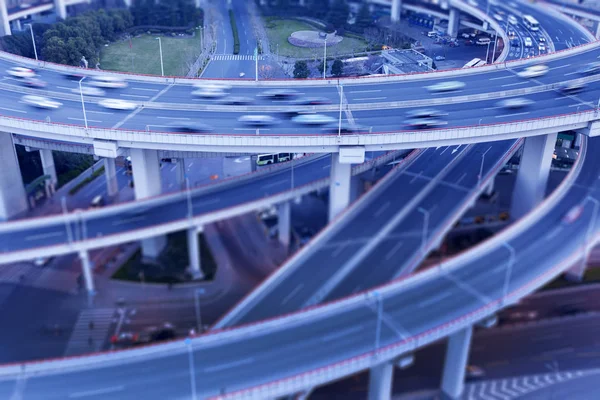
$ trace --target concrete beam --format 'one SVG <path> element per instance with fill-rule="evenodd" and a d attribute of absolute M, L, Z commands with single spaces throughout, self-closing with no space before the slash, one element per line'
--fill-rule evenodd
<path fill-rule="evenodd" d="M 5 1 L 0 1 L 0 36 L 10 35 L 12 34 L 7 10 L 7 5 Z"/>
<path fill-rule="evenodd" d="M 391 21 L 394 22 L 399 22 L 401 14 L 402 4 L 401 0 L 392 0 L 391 11 Z"/>
<path fill-rule="evenodd" d="M 390 362 L 386 362 L 370 369 L 369 380 L 368 400 L 388 400 L 391 398 L 394 364 Z"/>
<path fill-rule="evenodd" d="M 114 158 L 104 158 L 104 164 L 105 172 L 107 187 L 107 193 L 109 197 L 116 195 L 118 191 L 118 186 L 116 174 L 116 167 Z"/>
<path fill-rule="evenodd" d="M 472 333 L 472 327 L 467 327 L 455 333 L 449 337 L 448 342 L 442 380 L 442 392 L 451 399 L 459 399 L 462 395 L 464 388 L 464 381 L 471 341 Z"/>
<path fill-rule="evenodd" d="M 0 133 L 0 220 L 7 220 L 23 212 L 28 209 L 27 197 L 25 191 L 18 161 L 11 133 Z"/>
<path fill-rule="evenodd" d="M 53 156 L 52 150 L 43 149 L 39 150 L 44 175 L 48 175 L 52 178 L 48 181 L 46 183 L 47 194 L 51 195 L 55 193 L 57 182 L 57 175 L 55 166 Z"/>
<path fill-rule="evenodd" d="M 189 263 L 189 270 L 194 280 L 199 279 L 203 279 L 204 275 L 201 266 L 201 261 L 200 246 L 199 235 L 202 231 L 202 227 L 198 228 L 194 227 L 187 230 L 188 249 Z"/>
<path fill-rule="evenodd" d="M 546 190 L 554 148 L 557 137 L 557 133 L 545 135 L 535 136 L 526 138 L 514 189 L 513 193 L 511 209 L 511 218 L 515 220 L 522 217 L 538 205 L 544 198 Z"/>
<path fill-rule="evenodd" d="M 280 243 L 287 249 L 289 249 L 291 232 L 291 206 L 290 202 L 285 202 L 278 205 L 278 235 Z"/>
<path fill-rule="evenodd" d="M 157 196 L 161 194 L 161 178 L 158 154 L 157 150 L 131 149 L 130 153 L 134 183 L 134 190 L 136 200 Z M 142 253 L 143 257 L 154 259 L 158 257 L 166 245 L 166 236 L 159 236 L 153 238 L 142 240 Z"/>
<path fill-rule="evenodd" d="M 350 199 L 351 164 L 343 164 L 339 162 L 339 153 L 332 153 L 331 158 L 331 169 L 329 195 L 329 221 L 331 221 L 349 205 Z"/>
<path fill-rule="evenodd" d="M 448 35 L 453 38 L 456 38 L 458 34 L 459 22 L 459 18 L 460 14 L 459 10 L 454 8 L 450 8 L 450 11 L 448 19 Z"/>

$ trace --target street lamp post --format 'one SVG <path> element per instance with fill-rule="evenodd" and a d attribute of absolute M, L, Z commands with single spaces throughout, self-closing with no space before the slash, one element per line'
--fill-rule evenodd
<path fill-rule="evenodd" d="M 327 38 L 327 34 L 325 34 L 324 43 L 324 50 L 323 69 L 323 79 L 326 79 L 326 69 L 327 65 L 326 61 L 327 55 L 327 41 L 326 43 Z"/>
<path fill-rule="evenodd" d="M 484 153 L 482 153 L 480 168 L 479 174 L 478 177 L 478 186 L 480 183 L 482 178 L 485 156 L 490 149 L 489 147 Z"/>
<path fill-rule="evenodd" d="M 487 63 L 489 59 L 489 51 L 491 42 L 488 42 L 486 54 L 486 58 L 485 62 Z"/>
<path fill-rule="evenodd" d="M 427 238 L 428 229 L 430 213 L 429 211 L 419 206 L 418 211 L 418 212 L 422 213 L 424 217 L 423 223 L 422 236 L 422 245 L 421 243 L 422 252 L 425 253 L 425 250 Z"/>
<path fill-rule="evenodd" d="M 340 83 L 339 85 L 340 89 L 340 102 L 339 111 L 338 130 L 338 137 L 341 137 L 341 131 L 342 117 L 343 99 L 344 95 L 343 90 L 344 86 Z"/>
<path fill-rule="evenodd" d="M 86 76 L 83 76 L 79 81 L 80 98 L 81 98 L 82 109 L 84 118 L 85 127 L 87 130 L 88 126 L 87 117 L 86 112 L 83 94 L 82 91 L 82 83 L 86 78 Z"/>
<path fill-rule="evenodd" d="M 505 306 L 508 293 L 508 287 L 511 275 L 512 275 L 512 270 L 515 262 L 516 254 L 515 250 L 511 245 L 504 241 L 503 246 L 510 252 L 510 256 L 508 262 L 507 268 L 507 272 L 505 276 L 503 301 Z"/>
<path fill-rule="evenodd" d="M 35 39 L 33 30 L 32 25 L 31 23 L 24 24 L 28 26 L 29 26 L 30 31 L 32 40 L 35 57 L 36 61 L 38 60 L 38 56 L 37 51 Z"/>
<path fill-rule="evenodd" d="M 200 300 L 199 296 L 205 293 L 205 289 L 204 288 L 200 288 L 196 290 L 195 290 L 194 294 L 195 308 L 197 327 L 197 331 L 201 334 L 203 331 L 202 326 L 201 311 L 200 304 Z"/>
<path fill-rule="evenodd" d="M 193 350 L 191 341 L 190 337 L 185 339 L 185 344 L 187 345 L 188 349 L 188 358 L 190 369 L 190 381 L 192 396 L 192 400 L 197 400 L 195 370 L 195 365 L 193 357 Z"/>
<path fill-rule="evenodd" d="M 157 37 L 156 40 L 158 40 L 159 44 L 159 49 L 161 68 L 161 76 L 164 76 L 164 68 L 163 59 L 162 46 L 162 42 L 160 37 Z"/>

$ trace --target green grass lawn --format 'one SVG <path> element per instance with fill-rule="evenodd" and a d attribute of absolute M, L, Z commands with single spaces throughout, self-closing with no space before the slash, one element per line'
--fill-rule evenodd
<path fill-rule="evenodd" d="M 277 45 L 279 45 L 279 55 L 284 57 L 305 58 L 310 58 L 316 55 L 321 59 L 323 55 L 323 48 L 316 49 L 302 48 L 291 45 L 288 41 L 288 37 L 294 32 L 301 30 L 317 30 L 309 24 L 300 21 L 289 19 L 280 19 L 276 17 L 265 17 L 265 25 L 272 53 L 277 55 Z M 338 45 L 328 47 L 327 51 L 328 57 L 335 57 L 365 51 L 367 45 L 365 41 L 358 39 L 349 37 L 345 37 Z"/>
<path fill-rule="evenodd" d="M 144 35 L 132 39 L 132 48 L 130 48 L 128 40 L 113 43 L 102 49 L 100 65 L 102 69 L 136 73 L 160 75 L 161 71 L 159 51 L 159 44 L 155 35 Z M 179 37 L 169 37 L 161 36 L 165 76 L 185 76 L 188 70 L 186 61 L 191 59 L 195 60 L 200 53 L 200 35 L 197 34 L 193 37 L 189 36 Z"/>

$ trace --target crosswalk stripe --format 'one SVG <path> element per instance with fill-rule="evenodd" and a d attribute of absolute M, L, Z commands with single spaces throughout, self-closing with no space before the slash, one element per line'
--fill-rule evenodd
<path fill-rule="evenodd" d="M 99 351 L 104 345 L 109 329 L 113 322 L 113 318 L 116 310 L 112 308 L 103 308 L 99 309 L 92 309 L 84 310 L 80 313 L 66 348 L 65 352 L 65 356 L 75 355 L 85 353 Z M 89 323 L 93 321 L 94 325 L 94 329 L 89 329 Z M 92 343 L 89 342 L 89 338 L 92 338 Z"/>
<path fill-rule="evenodd" d="M 254 55 L 243 55 L 223 54 L 215 54 L 210 57 L 214 61 L 254 61 Z M 264 56 L 259 55 L 257 60 L 261 61 L 265 59 Z"/>

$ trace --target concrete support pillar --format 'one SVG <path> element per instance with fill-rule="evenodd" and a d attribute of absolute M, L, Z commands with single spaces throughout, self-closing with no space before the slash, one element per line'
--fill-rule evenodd
<path fill-rule="evenodd" d="M 369 380 L 368 400 L 388 400 L 391 398 L 393 375 L 394 364 L 390 362 L 386 362 L 370 369 Z"/>
<path fill-rule="evenodd" d="M 452 8 L 450 8 L 449 18 L 448 23 L 448 35 L 453 38 L 456 38 L 458 34 L 459 22 L 459 17 L 460 13 L 458 9 Z"/>
<path fill-rule="evenodd" d="M 124 0 L 124 3 L 127 8 L 130 8 L 132 5 L 132 0 Z"/>
<path fill-rule="evenodd" d="M 18 19 L 12 21 L 13 25 L 13 26 L 12 30 L 19 31 L 23 30 L 22 29 L 21 21 Z"/>
<path fill-rule="evenodd" d="M 199 235 L 202 231 L 202 227 L 198 228 L 194 227 L 187 230 L 188 249 L 189 263 L 189 271 L 193 278 L 194 279 L 203 279 L 204 275 L 201 268 L 200 243 L 199 239 Z"/>
<path fill-rule="evenodd" d="M 391 21 L 394 22 L 398 22 L 400 21 L 401 11 L 401 0 L 392 0 L 391 11 Z"/>
<path fill-rule="evenodd" d="M 463 392 L 464 386 L 464 381 L 472 334 L 472 327 L 470 326 L 455 333 L 449 337 L 448 342 L 442 380 L 442 392 L 451 399 L 459 399 Z"/>
<path fill-rule="evenodd" d="M 597 25 L 596 29 L 595 36 L 597 39 L 600 38 L 600 22 L 598 22 Z"/>
<path fill-rule="evenodd" d="M 11 35 L 11 30 L 10 23 L 8 18 L 7 5 L 5 1 L 0 1 L 0 36 L 9 35 Z"/>
<path fill-rule="evenodd" d="M 526 214 L 542 201 L 545 195 L 551 164 L 553 153 L 558 134 L 554 134 L 544 135 L 526 138 L 514 189 L 513 193 L 511 209 L 511 218 L 515 220 L 520 218 Z"/>
<path fill-rule="evenodd" d="M 495 180 L 493 178 L 489 183 L 484 190 L 484 192 L 487 196 L 491 196 L 493 194 L 494 190 L 494 184 Z"/>
<path fill-rule="evenodd" d="M 355 201 L 364 193 L 365 189 L 365 182 L 358 176 L 352 176 L 351 178 L 350 201 L 351 203 Z"/>
<path fill-rule="evenodd" d="M 132 164 L 135 198 L 138 200 L 159 195 L 161 192 L 161 179 L 158 154 L 157 150 L 131 149 L 130 154 Z M 157 258 L 166 245 L 166 236 L 159 236 L 152 238 L 142 240 L 142 256 L 149 258 Z"/>
<path fill-rule="evenodd" d="M 52 150 L 44 149 L 39 150 L 43 170 L 43 174 L 52 177 L 46 183 L 47 189 L 48 194 L 54 194 L 56 189 L 57 181 L 57 175 L 53 157 Z"/>
<path fill-rule="evenodd" d="M 339 162 L 339 153 L 332 153 L 331 160 L 331 169 L 329 193 L 329 221 L 331 221 L 342 211 L 349 205 L 350 199 L 351 164 L 343 164 Z"/>
<path fill-rule="evenodd" d="M 54 0 L 55 10 L 56 15 L 60 18 L 62 19 L 66 19 L 67 17 L 66 7 L 65 0 Z"/>
<path fill-rule="evenodd" d="M 79 252 L 79 256 L 82 268 L 83 275 L 86 288 L 88 294 L 95 294 L 95 288 L 93 278 L 91 261 L 90 261 L 88 252 L 84 250 Z"/>
<path fill-rule="evenodd" d="M 186 173 L 186 167 L 185 158 L 180 158 L 182 159 L 178 159 L 178 163 L 176 171 L 176 180 L 179 190 L 184 190 L 187 188 L 186 181 L 187 174 Z"/>
<path fill-rule="evenodd" d="M 576 134 L 575 137 L 574 146 L 575 148 L 579 148 L 581 145 L 582 135 L 580 134 Z"/>
<path fill-rule="evenodd" d="M 25 191 L 18 161 L 13 141 L 12 134 L 0 132 L 0 220 L 6 220 L 28 209 L 28 203 Z"/>
<path fill-rule="evenodd" d="M 291 204 L 289 201 L 278 205 L 278 235 L 280 243 L 288 250 L 290 244 L 291 228 Z"/>
<path fill-rule="evenodd" d="M 105 158 L 104 160 L 105 176 L 106 174 L 107 192 L 108 196 L 111 197 L 117 194 L 118 190 L 118 186 L 116 174 L 116 167 L 114 158 Z"/>

